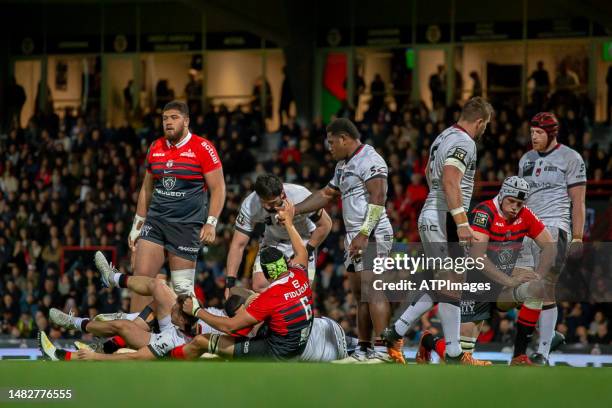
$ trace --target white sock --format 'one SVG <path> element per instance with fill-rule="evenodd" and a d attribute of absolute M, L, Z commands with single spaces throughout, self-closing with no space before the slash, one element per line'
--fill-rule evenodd
<path fill-rule="evenodd" d="M 460 338 L 460 342 L 463 353 L 464 352 L 472 353 L 474 351 L 477 340 L 477 338 L 473 337 L 461 336 Z"/>
<path fill-rule="evenodd" d="M 83 320 L 87 320 L 85 318 L 75 317 L 73 317 L 73 320 L 76 327 L 76 330 L 81 331 L 81 325 L 83 321 Z"/>
<path fill-rule="evenodd" d="M 550 352 L 551 342 L 554 335 L 554 331 L 556 324 L 558 316 L 558 310 L 556 306 L 554 308 L 546 309 L 542 309 L 539 319 L 539 329 L 540 337 L 538 349 L 538 353 L 542 354 L 544 357 L 548 358 Z"/>
<path fill-rule="evenodd" d="M 115 284 L 116 287 L 119 287 L 119 280 L 122 274 L 120 273 L 114 273 L 112 279 Z"/>
<path fill-rule="evenodd" d="M 460 341 L 460 334 L 461 312 L 460 307 L 449 303 L 438 303 L 438 310 L 443 330 L 446 343 L 446 354 L 451 357 L 458 357 L 462 352 Z"/>
<path fill-rule="evenodd" d="M 431 298 L 428 294 L 423 294 L 414 304 L 409 306 L 403 313 L 400 318 L 396 321 L 394 326 L 396 331 L 399 335 L 404 336 L 405 334 L 416 320 L 420 318 L 422 315 L 433 307 L 433 302 Z"/>

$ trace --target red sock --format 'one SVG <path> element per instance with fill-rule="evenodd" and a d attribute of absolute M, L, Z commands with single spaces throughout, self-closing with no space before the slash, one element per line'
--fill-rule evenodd
<path fill-rule="evenodd" d="M 522 305 L 518 315 L 517 324 L 517 332 L 515 340 L 514 357 L 525 354 L 528 345 L 533 335 L 541 310 L 542 309 L 531 309 L 523 305 Z"/>
<path fill-rule="evenodd" d="M 438 338 L 434 340 L 434 349 L 438 355 L 441 359 L 444 359 L 446 347 L 446 345 L 444 337 L 440 338 Z"/>
<path fill-rule="evenodd" d="M 115 336 L 110 339 L 120 348 L 124 348 L 127 347 L 127 344 L 124 339 L 120 336 Z"/>
<path fill-rule="evenodd" d="M 174 359 L 185 360 L 186 358 L 184 351 L 184 346 L 186 345 L 182 345 L 176 347 L 170 351 L 170 357 Z"/>
<path fill-rule="evenodd" d="M 66 361 L 70 361 L 72 356 L 72 353 L 74 352 L 66 351 L 66 353 L 64 357 L 65 362 Z"/>

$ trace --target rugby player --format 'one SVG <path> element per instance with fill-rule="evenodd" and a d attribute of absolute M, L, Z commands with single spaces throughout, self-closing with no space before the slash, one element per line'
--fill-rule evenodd
<path fill-rule="evenodd" d="M 235 225 L 235 229 L 232 239 L 227 259 L 226 290 L 234 286 L 244 251 L 257 224 L 264 222 L 265 228 L 259 247 L 273 247 L 279 249 L 288 259 L 294 255 L 287 231 L 279 222 L 276 208 L 280 206 L 285 198 L 295 204 L 302 201 L 311 194 L 309 190 L 296 184 L 284 183 L 276 176 L 271 174 L 264 174 L 257 177 L 255 184 L 255 191 L 247 196 L 242 203 Z M 325 240 L 331 229 L 332 224 L 331 219 L 323 208 L 310 214 L 296 215 L 294 224 L 305 244 L 309 254 L 308 265 L 308 276 L 312 284 L 315 275 L 315 250 Z M 254 290 L 260 292 L 268 286 L 268 281 L 263 274 L 260 265 L 259 252 L 253 267 L 252 285 Z"/>
<path fill-rule="evenodd" d="M 543 224 L 524 204 L 529 194 L 529 185 L 523 178 L 512 176 L 505 179 L 497 196 L 477 205 L 470 214 L 470 222 L 474 235 L 473 244 L 470 249 L 470 257 L 482 259 L 484 266 L 483 270 L 470 270 L 467 277 L 470 282 L 488 282 L 492 284 L 491 289 L 469 300 L 462 300 L 461 305 L 462 316 L 461 339 L 462 351 L 471 353 L 475 346 L 483 321 L 489 319 L 495 306 L 493 302 L 497 300 L 498 308 L 505 310 L 517 303 L 525 303 L 526 307 L 543 295 L 545 282 L 538 278 L 544 276 L 551 266 L 555 251 L 552 237 Z M 525 237 L 533 239 L 543 252 L 537 272 L 514 269 Z M 429 363 L 432 349 L 444 359 L 445 341 L 441 338 L 435 338 L 428 330 L 422 335 L 416 357 L 417 363 Z M 515 346 L 513 362 L 520 360 L 517 356 L 524 355 L 528 344 L 522 343 Z M 518 333 L 527 328 L 520 319 L 518 325 Z M 490 362 L 475 360 L 481 365 L 490 365 Z"/>
<path fill-rule="evenodd" d="M 554 292 L 554 286 L 564 265 L 567 256 L 578 257 L 582 254 L 582 242 L 585 218 L 586 173 L 584 160 L 577 152 L 557 141 L 559 122 L 553 113 L 542 112 L 535 115 L 531 121 L 531 137 L 533 149 L 524 154 L 519 163 L 518 175 L 524 178 L 530 184 L 531 192 L 526 204 L 543 222 L 557 244 L 557 255 L 552 268 L 545 278 L 550 281 L 552 290 L 546 294 L 541 307 L 534 305 L 534 309 L 522 308 L 518 317 L 534 324 L 538 321 L 540 334 L 538 350 L 530 357 L 533 363 L 543 365 L 547 363 L 558 315 Z M 516 267 L 533 270 L 538 261 L 540 250 L 531 239 L 526 239 Z M 523 333 L 522 336 L 531 336 L 532 333 Z"/>
<path fill-rule="evenodd" d="M 430 191 L 419 217 L 418 226 L 420 236 L 426 256 L 430 258 L 444 258 L 453 255 L 454 249 L 445 243 L 456 242 L 469 245 L 474 238 L 474 233 L 468 221 L 467 212 L 469 208 L 473 190 L 477 155 L 475 140 L 480 138 L 484 133 L 493 113 L 493 107 L 481 97 L 473 97 L 465 103 L 458 122 L 441 133 L 435 140 L 431 146 L 426 175 Z M 438 292 L 439 301 L 438 312 L 446 339 L 446 361 L 450 363 L 459 363 L 469 365 L 477 364 L 470 353 L 463 353 L 460 344 L 460 325 L 461 321 L 460 294 L 448 292 L 444 293 Z M 390 356 L 399 362 L 404 362 L 403 354 L 401 349 L 403 336 L 420 316 L 432 308 L 434 301 L 429 294 L 423 293 L 411 304 L 393 326 L 388 327 L 383 334 L 388 346 Z M 454 271 L 446 271 L 447 279 L 453 279 Z M 445 271 L 435 271 L 439 276 Z"/>
<path fill-rule="evenodd" d="M 183 344 L 193 337 L 193 330 L 196 319 L 182 311 L 183 304 L 186 299 L 190 299 L 189 295 L 183 294 L 177 296 L 162 280 L 143 276 L 131 276 L 116 272 L 107 262 L 107 268 L 101 270 L 102 280 L 105 286 L 126 288 L 137 294 L 151 297 L 155 300 L 148 306 L 133 320 L 124 320 L 98 321 L 72 316 L 54 308 L 50 309 L 50 321 L 64 328 L 76 330 L 102 337 L 113 337 L 103 348 L 105 352 L 111 353 L 120 347 L 127 347 L 138 350 L 121 359 L 151 359 L 163 356 L 177 345 Z M 86 355 L 63 350 L 56 349 L 43 332 L 40 333 L 39 343 L 43 355 L 52 360 L 60 360 L 83 359 Z M 159 326 L 159 333 L 152 333 L 147 320 L 152 311 Z M 101 252 L 97 252 L 96 257 L 103 256 Z M 99 259 L 96 264 L 102 264 Z M 105 359 L 103 356 L 96 359 Z"/>
<path fill-rule="evenodd" d="M 215 228 L 225 200 L 225 184 L 221 161 L 214 147 L 208 140 L 193 134 L 189 130 L 189 113 L 186 103 L 172 100 L 163 108 L 164 137 L 156 140 L 150 146 L 145 163 L 146 171 L 138 199 L 136 215 L 127 241 L 133 252 L 134 275 L 154 277 L 163 266 L 166 253 L 171 273 L 172 285 L 177 294 L 192 294 L 195 271 L 195 263 L 201 244 L 213 244 L 216 235 Z M 152 301 L 149 297 L 133 294 L 131 302 L 131 312 L 140 311 Z M 210 190 L 210 203 L 208 203 L 206 190 Z"/>
<path fill-rule="evenodd" d="M 350 286 L 357 302 L 357 321 L 359 341 L 359 348 L 352 356 L 350 362 L 381 361 L 388 358 L 374 350 L 372 346 L 372 329 L 378 337 L 389 322 L 390 316 L 389 303 L 384 294 L 374 293 L 375 298 L 367 302 L 361 295 L 362 282 L 371 279 L 372 262 L 375 256 L 385 256 L 392 250 L 393 230 L 386 213 L 387 178 L 388 172 L 387 164 L 372 146 L 360 142 L 360 135 L 354 124 L 348 119 L 341 118 L 333 120 L 327 127 L 327 142 L 332 156 L 337 162 L 333 178 L 326 187 L 314 193 L 296 206 L 296 214 L 304 214 L 319 210 L 334 200 L 341 198 L 343 219 L 346 230 L 345 243 L 345 265 L 349 274 Z M 373 254 L 365 256 L 368 243 L 372 243 Z"/>
<path fill-rule="evenodd" d="M 225 357 L 239 359 L 256 359 L 293 360 L 298 358 L 303 352 L 310 336 L 313 321 L 312 304 L 312 293 L 305 266 L 308 261 L 308 253 L 302 239 L 293 223 L 295 211 L 293 204 L 285 200 L 282 207 L 277 207 L 278 217 L 282 219 L 292 244 L 294 255 L 290 263 L 279 249 L 271 247 L 264 248 L 259 255 L 263 272 L 270 283 L 269 287 L 264 291 L 245 308 L 239 308 L 234 317 L 215 316 L 201 308 L 196 299 L 186 300 L 182 310 L 195 316 L 214 328 L 224 333 L 229 333 L 264 322 L 267 329 L 252 338 L 236 338 L 229 335 L 213 334 L 198 335 L 190 342 L 173 350 L 170 354 L 175 359 L 195 359 L 205 352 Z"/>

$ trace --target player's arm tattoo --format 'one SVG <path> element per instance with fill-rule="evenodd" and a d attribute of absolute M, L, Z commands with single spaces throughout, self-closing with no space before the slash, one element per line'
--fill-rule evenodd
<path fill-rule="evenodd" d="M 340 192 L 328 186 L 327 186 L 312 194 L 307 198 L 303 201 L 295 205 L 295 215 L 312 212 L 320 209 L 324 207 L 332 200 L 339 196 Z"/>
<path fill-rule="evenodd" d="M 231 333 L 246 327 L 252 326 L 258 323 L 259 321 L 249 314 L 244 307 L 240 307 L 233 318 L 222 316 L 217 316 L 210 313 L 203 309 L 200 309 L 197 314 L 197 317 L 212 327 L 225 333 Z"/>
<path fill-rule="evenodd" d="M 572 235 L 572 239 L 582 239 L 583 237 L 585 218 L 585 205 L 586 185 L 577 185 L 569 188 L 568 192 L 572 206 L 571 213 Z"/>
<path fill-rule="evenodd" d="M 321 209 L 321 214 L 319 218 L 315 224 L 316 226 L 315 230 L 313 231 L 309 240 L 308 244 L 315 248 L 319 246 L 327 237 L 332 227 L 332 221 L 330 217 L 327 212 L 323 209 Z"/>
<path fill-rule="evenodd" d="M 225 202 L 226 194 L 226 190 L 225 181 L 222 167 L 209 172 L 204 175 L 206 183 L 210 191 L 210 205 L 208 215 L 219 218 Z"/>

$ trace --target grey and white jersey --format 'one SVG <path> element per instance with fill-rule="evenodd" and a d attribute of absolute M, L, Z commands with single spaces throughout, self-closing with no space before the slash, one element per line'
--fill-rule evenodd
<path fill-rule="evenodd" d="M 365 185 L 367 181 L 376 178 L 388 178 L 388 165 L 372 146 L 363 143 L 348 160 L 342 160 L 337 163 L 334 175 L 328 186 L 340 192 L 342 199 L 342 211 L 346 232 L 356 232 L 360 230 L 367 214 L 369 199 L 369 194 Z M 385 210 L 381 216 L 377 225 L 372 232 L 373 235 L 388 234 L 393 234 L 391 225 Z"/>
<path fill-rule="evenodd" d="M 263 242 L 269 245 L 276 243 L 290 240 L 289 236 L 285 227 L 279 224 L 274 213 L 270 213 L 264 209 L 259 198 L 255 192 L 251 192 L 242 203 L 238 216 L 235 223 L 235 229 L 250 236 L 258 223 L 265 223 L 265 228 Z M 296 215 L 294 219 L 294 224 L 298 232 L 303 239 L 309 239 L 312 232 L 316 227 L 315 223 L 318 219 L 320 212 Z M 312 193 L 309 190 L 302 186 L 294 184 L 284 183 L 283 188 L 288 200 L 295 204 L 302 202 Z"/>
<path fill-rule="evenodd" d="M 559 143 L 553 150 L 547 153 L 539 153 L 534 150 L 525 153 L 519 162 L 519 170 L 518 175 L 526 179 L 530 185 L 530 191 L 526 204 L 543 222 L 547 226 L 560 228 L 571 234 L 571 201 L 567 190 L 572 187 L 586 184 L 586 171 L 585 164 L 582 158 L 576 151 Z"/>
<path fill-rule="evenodd" d="M 453 165 L 461 170 L 463 174 L 460 185 L 463 202 L 463 206 L 466 212 L 469 208 L 473 190 L 476 166 L 477 152 L 476 145 L 473 139 L 462 128 L 457 125 L 453 125 L 442 132 L 434 141 L 430 149 L 429 164 L 427 171 L 427 179 L 429 187 L 429 192 L 423 208 L 423 210 L 449 211 L 448 206 L 442 183 L 443 169 L 444 165 Z"/>

